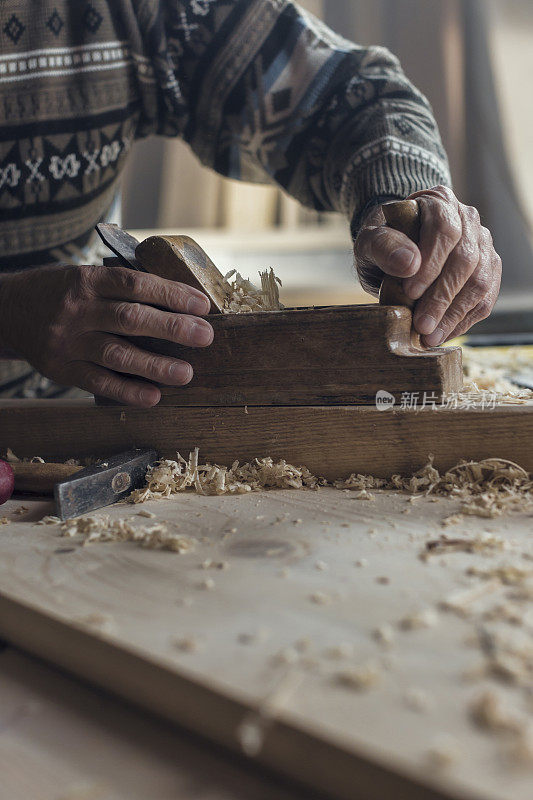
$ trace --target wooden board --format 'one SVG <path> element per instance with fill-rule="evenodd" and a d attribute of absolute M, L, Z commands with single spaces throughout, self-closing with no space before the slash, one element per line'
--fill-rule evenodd
<path fill-rule="evenodd" d="M 187 348 L 161 340 L 138 337 L 132 339 L 143 348 L 162 354 L 189 361 L 195 370 L 190 384 L 184 387 L 162 387 L 162 405 L 185 406 L 374 404 L 377 391 L 386 390 L 399 404 L 403 392 L 436 393 L 438 397 L 462 389 L 461 348 L 422 348 L 411 341 L 411 312 L 404 308 L 371 304 L 319 309 L 291 309 L 279 312 L 221 315 L 210 315 L 209 319 L 215 331 L 214 343 L 207 348 Z"/>
<path fill-rule="evenodd" d="M 136 447 L 153 447 L 164 457 L 174 457 L 177 450 L 186 455 L 198 445 L 201 459 L 223 464 L 267 456 L 306 466 L 314 473 L 333 480 L 355 471 L 387 477 L 394 473 L 409 474 L 423 466 L 431 453 L 439 469 L 448 469 L 462 458 L 477 459 L 497 456 L 515 461 L 533 472 L 533 404 L 491 408 L 401 410 L 380 411 L 369 406 L 338 407 L 156 408 L 147 411 L 121 407 L 96 407 L 89 401 L 4 401 L 0 403 L 0 444 L 4 451 L 8 446 L 21 457 L 40 456 L 48 460 L 105 455 Z"/>
<path fill-rule="evenodd" d="M 488 581 L 467 575 L 467 569 L 489 570 L 503 563 L 525 566 L 533 555 L 528 515 L 490 521 L 473 518 L 445 528 L 448 536 L 478 536 L 487 531 L 508 541 L 507 551 L 484 554 L 455 553 L 419 560 L 426 542 L 443 534 L 442 519 L 457 510 L 456 501 L 421 499 L 411 505 L 405 496 L 378 493 L 373 503 L 329 488 L 318 492 L 271 492 L 233 498 L 188 496 L 143 506 L 194 542 L 194 549 L 182 555 L 146 550 L 130 543 L 81 546 L 77 540 L 59 538 L 57 527 L 34 525 L 51 505 L 28 501 L 26 514 L 14 514 L 21 501 L 12 501 L 2 510 L 13 522 L 0 528 L 0 636 L 159 715 L 242 754 L 244 741 L 258 746 L 249 763 L 266 766 L 343 800 L 474 800 L 530 800 L 532 766 L 515 767 L 505 757 L 508 740 L 475 727 L 468 708 L 488 688 L 504 696 L 505 702 L 531 716 L 522 687 L 480 676 L 464 681 L 463 674 L 480 666 L 481 651 L 473 645 L 483 614 L 508 602 L 516 587 L 499 585 L 484 594 Z M 482 587 L 474 616 L 462 618 L 439 610 L 445 597 L 472 588 Z M 366 691 L 351 690 L 338 682 L 341 671 L 372 663 L 380 679 Z M 399 622 L 419 610 L 434 610 L 435 624 L 408 632 Z M 112 518 L 127 517 L 136 526 L 151 522 L 136 515 L 138 508 L 121 505 L 106 511 Z M 390 624 L 394 636 L 386 648 L 373 636 L 376 628 Z M 430 751 L 451 753 L 449 766 L 435 767 Z M 428 705 L 414 711 L 409 701 L 419 691 Z M 199 644 L 191 653 L 176 644 L 191 637 Z M 317 591 L 331 600 L 324 604 L 312 602 Z M 203 567 L 207 558 L 228 568 Z M 523 607 L 525 636 L 530 604 Z M 492 631 L 500 624 L 484 621 L 482 625 Z M 507 623 L 505 634 L 517 629 Z"/>
<path fill-rule="evenodd" d="M 252 770 L 233 756 L 230 762 L 225 753 L 185 731 L 170 726 L 163 720 L 150 716 L 110 695 L 12 647 L 3 648 L 0 643 L 0 753 L 1 797 L 9 800 L 149 800 L 306 800 L 310 797 L 265 771 Z"/>

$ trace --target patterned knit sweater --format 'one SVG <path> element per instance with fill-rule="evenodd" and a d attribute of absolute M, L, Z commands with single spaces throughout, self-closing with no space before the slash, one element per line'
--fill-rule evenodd
<path fill-rule="evenodd" d="M 357 226 L 363 212 L 373 204 L 440 183 L 451 183 L 446 158 L 429 104 L 404 75 L 396 59 L 382 47 L 360 47 L 336 35 L 290 0 L 3 0 L 0 4 L 0 271 L 66 259 L 74 246 L 87 246 L 96 223 L 107 215 L 117 191 L 120 174 L 135 139 L 152 134 L 183 137 L 203 163 L 228 176 L 254 182 L 273 181 L 310 208 L 342 211 Z"/>

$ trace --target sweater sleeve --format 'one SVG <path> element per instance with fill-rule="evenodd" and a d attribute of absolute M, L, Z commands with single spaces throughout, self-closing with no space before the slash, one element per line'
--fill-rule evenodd
<path fill-rule="evenodd" d="M 165 0 L 151 22 L 160 32 L 149 40 L 159 93 L 158 105 L 152 107 L 152 130 L 163 135 L 181 135 L 204 164 L 229 177 L 247 181 L 276 183 L 303 204 L 318 210 L 343 212 L 351 221 L 354 235 L 366 210 L 387 199 L 397 199 L 438 184 L 451 185 L 447 159 L 429 103 L 404 75 L 397 59 L 383 47 L 361 47 L 338 36 L 291 0 Z"/>

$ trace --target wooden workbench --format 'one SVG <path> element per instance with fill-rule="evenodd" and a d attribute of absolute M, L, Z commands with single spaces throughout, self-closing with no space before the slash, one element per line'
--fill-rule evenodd
<path fill-rule="evenodd" d="M 467 518 L 443 528 L 442 520 L 457 510 L 456 501 L 421 499 L 409 502 L 407 496 L 376 492 L 374 501 L 329 488 L 318 491 L 279 491 L 235 497 L 186 496 L 143 505 L 195 543 L 193 549 L 183 554 L 146 550 L 131 543 L 80 545 L 77 540 L 59 538 L 57 526 L 34 525 L 52 507 L 44 501 L 24 501 L 27 511 L 17 514 L 21 501 L 13 500 L 2 508 L 11 523 L 0 526 L 0 636 L 162 717 L 182 725 L 260 764 L 339 798 L 530 800 L 533 764 L 516 765 L 508 756 L 516 742 L 503 734 L 482 730 L 474 723 L 469 708 L 488 689 L 528 721 L 527 688 L 475 673 L 484 657 L 475 642 L 478 629 L 531 637 L 531 600 L 515 600 L 510 595 L 531 586 L 529 572 L 533 551 L 528 514 L 495 520 Z M 474 538 L 488 533 L 500 538 L 506 547 L 476 554 L 460 552 L 420 559 L 427 541 L 446 535 Z M 526 572 L 518 588 L 481 575 L 501 565 L 515 565 Z M 479 592 L 462 616 L 440 608 L 456 592 Z M 519 607 L 522 623 L 487 621 L 503 603 Z M 138 516 L 139 506 L 115 506 L 108 512 L 112 518 L 127 517 L 139 526 L 152 521 Z M 31 766 L 37 773 L 47 767 L 42 763 Z M 477 576 L 466 574 L 471 567 L 481 571 Z"/>

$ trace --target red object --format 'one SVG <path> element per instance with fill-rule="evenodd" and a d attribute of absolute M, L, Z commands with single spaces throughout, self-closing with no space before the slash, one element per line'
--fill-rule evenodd
<path fill-rule="evenodd" d="M 14 490 L 14 473 L 10 464 L 0 459 L 0 505 L 4 504 L 11 497 Z"/>

